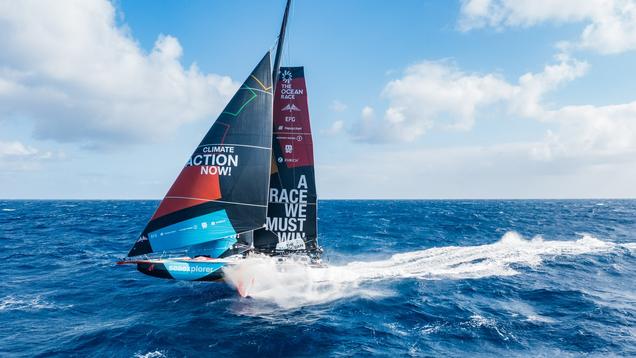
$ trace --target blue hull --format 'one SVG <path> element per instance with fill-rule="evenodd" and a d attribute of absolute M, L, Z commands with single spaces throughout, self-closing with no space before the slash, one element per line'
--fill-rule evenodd
<path fill-rule="evenodd" d="M 175 260 L 167 259 L 154 262 L 150 261 L 138 262 L 137 267 L 138 271 L 151 276 L 168 279 L 195 281 L 217 281 L 223 279 L 223 273 L 221 269 L 228 263 L 222 262 L 213 262 L 182 260 Z"/>

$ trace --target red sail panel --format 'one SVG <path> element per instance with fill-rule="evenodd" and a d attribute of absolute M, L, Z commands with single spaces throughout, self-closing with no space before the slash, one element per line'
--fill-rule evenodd
<path fill-rule="evenodd" d="M 205 202 L 221 198 L 218 170 L 209 170 L 213 167 L 186 166 L 182 171 L 168 192 L 153 216 L 151 220 L 185 208 L 201 204 Z M 201 171 L 203 167 L 206 171 Z"/>
<path fill-rule="evenodd" d="M 311 134 L 306 86 L 302 68 L 281 68 L 280 79 L 274 100 L 274 137 L 279 146 L 281 157 L 277 158 L 278 163 L 284 162 L 288 168 L 307 166 L 313 166 L 313 144 Z"/>

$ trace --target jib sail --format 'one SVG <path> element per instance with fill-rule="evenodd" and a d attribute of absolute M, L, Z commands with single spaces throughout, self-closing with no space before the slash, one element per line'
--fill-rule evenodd
<path fill-rule="evenodd" d="M 317 234 L 317 200 L 314 169 L 313 147 L 308 108 L 307 94 L 303 67 L 281 67 L 274 100 L 273 140 L 268 212 L 266 228 L 254 232 L 254 245 L 256 250 L 261 252 L 292 251 L 314 251 L 318 249 L 316 238 Z"/>
<path fill-rule="evenodd" d="M 272 71 L 269 51 L 239 89 L 191 156 L 129 253 L 128 257 L 200 245 L 207 243 L 214 257 L 221 255 L 248 232 L 263 227 L 266 222 L 267 197 L 271 163 L 272 117 Z"/>

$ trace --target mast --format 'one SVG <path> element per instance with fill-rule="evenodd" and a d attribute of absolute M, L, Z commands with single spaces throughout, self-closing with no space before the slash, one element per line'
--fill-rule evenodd
<path fill-rule="evenodd" d="M 278 39 L 277 49 L 276 51 L 273 69 L 273 76 L 272 78 L 274 82 L 274 87 L 278 81 L 278 78 L 280 66 L 280 61 L 282 53 L 284 41 L 287 22 L 289 10 L 290 8 L 291 0 L 287 0 L 283 19 L 280 32 Z"/>

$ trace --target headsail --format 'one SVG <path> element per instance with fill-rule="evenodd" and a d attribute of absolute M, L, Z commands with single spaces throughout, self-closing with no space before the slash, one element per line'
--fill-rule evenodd
<path fill-rule="evenodd" d="M 240 234 L 264 227 L 266 220 L 267 196 L 271 162 L 272 114 L 272 70 L 269 51 L 239 89 L 191 156 L 129 253 L 129 257 L 199 245 L 220 240 L 211 246 L 215 248 L 214 255 L 220 255 L 234 243 Z"/>
<path fill-rule="evenodd" d="M 319 248 L 316 241 L 317 225 L 316 190 L 314 169 L 313 146 L 309 117 L 306 86 L 303 67 L 281 67 L 274 100 L 273 156 L 270 183 L 267 229 L 254 231 L 254 245 L 257 251 L 265 252 L 284 251 L 314 251 Z"/>

